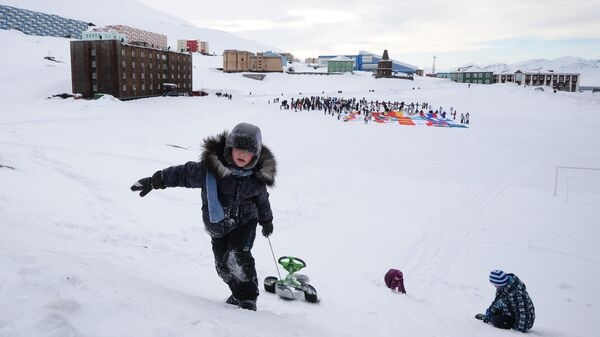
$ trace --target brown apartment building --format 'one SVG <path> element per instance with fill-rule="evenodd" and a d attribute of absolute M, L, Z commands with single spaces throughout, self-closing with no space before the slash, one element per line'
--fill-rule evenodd
<path fill-rule="evenodd" d="M 223 72 L 241 72 L 245 71 L 260 72 L 283 72 L 283 56 L 272 53 L 259 53 L 255 54 L 247 51 L 229 50 L 225 50 L 223 53 Z"/>
<path fill-rule="evenodd" d="M 188 54 L 121 43 L 119 40 L 93 40 L 89 41 L 71 41 L 71 63 L 72 89 L 74 93 L 79 93 L 88 98 L 100 93 L 109 94 L 120 99 L 129 99 L 158 96 L 169 90 L 188 93 L 192 91 L 192 57 Z"/>

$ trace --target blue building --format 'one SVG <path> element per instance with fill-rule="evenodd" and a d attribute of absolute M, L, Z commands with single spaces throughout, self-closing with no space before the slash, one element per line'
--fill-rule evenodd
<path fill-rule="evenodd" d="M 2 5 L 0 5 L 0 29 L 9 30 L 9 29 L 18 30 L 29 35 L 63 37 L 81 39 L 82 32 L 86 31 L 90 25 L 86 22 L 61 17 L 56 15 L 47 14 L 23 9 Z"/>
<path fill-rule="evenodd" d="M 376 72 L 378 64 L 382 59 L 382 57 L 366 51 L 359 51 L 358 55 L 342 55 L 350 59 L 354 62 L 353 71 L 367 71 Z M 392 72 L 398 73 L 413 74 L 417 72 L 418 67 L 401 62 L 392 59 Z M 326 67 L 328 60 L 339 56 L 341 55 L 327 55 L 318 57 L 318 63 L 319 67 Z"/>

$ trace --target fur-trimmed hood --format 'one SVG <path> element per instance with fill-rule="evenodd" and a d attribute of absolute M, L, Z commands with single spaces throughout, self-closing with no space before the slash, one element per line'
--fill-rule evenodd
<path fill-rule="evenodd" d="M 206 137 L 202 145 L 203 151 L 200 158 L 205 164 L 207 168 L 213 171 L 218 178 L 223 178 L 232 174 L 232 170 L 227 163 L 231 162 L 231 158 L 225 158 L 227 152 L 230 156 L 230 151 L 226 151 L 226 143 L 229 133 L 227 130 L 215 136 Z M 251 170 L 257 178 L 265 183 L 268 187 L 273 187 L 275 183 L 276 167 L 276 161 L 274 156 L 268 147 L 263 144 L 257 163 Z"/>

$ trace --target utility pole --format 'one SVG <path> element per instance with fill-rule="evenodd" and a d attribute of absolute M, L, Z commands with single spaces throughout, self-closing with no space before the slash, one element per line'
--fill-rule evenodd
<path fill-rule="evenodd" d="M 435 67 L 436 57 L 434 54 L 433 59 L 432 74 L 435 74 Z"/>

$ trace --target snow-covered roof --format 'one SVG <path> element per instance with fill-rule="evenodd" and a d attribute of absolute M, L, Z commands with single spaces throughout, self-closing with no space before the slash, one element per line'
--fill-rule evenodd
<path fill-rule="evenodd" d="M 470 66 L 460 67 L 459 67 L 457 71 L 459 72 L 470 73 L 490 72 L 493 72 L 490 70 L 488 70 L 476 65 L 468 65 Z"/>
<path fill-rule="evenodd" d="M 514 73 L 520 72 L 519 73 L 535 75 L 540 74 L 565 74 L 574 75 L 578 75 L 581 73 L 573 72 L 567 72 L 555 71 L 551 69 L 544 69 L 541 68 L 537 69 L 517 69 L 511 72 Z"/>
<path fill-rule="evenodd" d="M 329 61 L 351 61 L 353 60 L 347 57 L 343 56 L 339 55 L 341 56 L 338 56 L 328 60 Z"/>
<path fill-rule="evenodd" d="M 393 63 L 410 69 L 414 69 L 415 71 L 419 68 L 416 66 L 412 65 L 402 62 L 390 58 L 390 59 Z M 378 55 L 367 51 L 361 50 L 360 52 L 359 50 L 359 55 Z"/>

